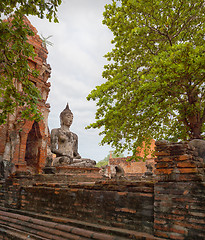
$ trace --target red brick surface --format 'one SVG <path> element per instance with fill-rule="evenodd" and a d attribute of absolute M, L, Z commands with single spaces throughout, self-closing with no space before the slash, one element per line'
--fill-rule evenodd
<path fill-rule="evenodd" d="M 154 204 L 155 208 L 154 221 L 154 231 L 156 236 L 171 239 L 195 239 L 200 240 L 205 239 L 205 199 L 204 166 L 203 162 L 186 143 L 173 143 L 161 144 L 158 142 L 156 150 L 158 158 L 156 160 L 156 170 L 155 172 L 157 176 L 158 182 L 155 183 Z"/>
<path fill-rule="evenodd" d="M 46 82 L 50 76 L 50 66 L 46 62 L 48 52 L 46 48 L 42 45 L 42 41 L 37 33 L 37 31 L 31 24 L 25 16 L 24 22 L 34 31 L 35 35 L 29 38 L 28 42 L 34 46 L 35 51 L 36 55 L 33 59 L 29 58 L 28 61 L 30 67 L 39 71 L 40 75 L 36 78 L 30 77 L 30 80 L 35 83 L 35 84 L 40 91 L 42 98 L 39 102 L 38 107 L 43 114 L 44 119 L 37 123 L 39 130 L 38 139 L 41 143 L 38 151 L 37 162 L 36 164 L 28 163 L 25 159 L 27 148 L 28 141 L 27 141 L 29 133 L 33 127 L 34 121 L 29 121 L 25 120 L 18 122 L 20 119 L 20 107 L 16 112 L 16 117 L 8 116 L 8 120 L 6 124 L 2 125 L 0 128 L 0 157 L 3 157 L 4 155 L 6 144 L 12 144 L 12 148 L 15 149 L 13 153 L 10 153 L 10 157 L 8 156 L 9 159 L 2 159 L 4 160 L 8 160 L 12 157 L 11 161 L 15 164 L 17 171 L 29 171 L 33 173 L 38 173 L 42 172 L 42 167 L 44 167 L 47 154 L 48 131 L 47 128 L 47 117 L 49 110 L 49 106 L 46 102 L 50 88 L 49 90 L 50 84 Z M 10 139 L 13 138 L 12 137 L 15 138 L 12 143 Z M 32 142 L 33 146 L 38 143 Z"/>
<path fill-rule="evenodd" d="M 146 161 L 140 160 L 137 161 L 133 160 L 130 161 L 129 158 L 131 157 L 116 158 L 112 158 L 112 155 L 110 155 L 109 162 L 109 164 L 114 165 L 118 165 L 122 167 L 124 170 L 126 175 L 127 174 L 144 174 L 146 171 L 147 170 L 146 165 L 148 163 L 152 165 L 154 169 L 154 157 L 152 156 L 152 152 L 154 152 L 155 146 L 155 142 L 153 139 L 151 142 L 150 152 L 147 157 Z M 138 148 L 139 152 L 137 155 L 137 156 L 144 157 L 144 148 Z"/>

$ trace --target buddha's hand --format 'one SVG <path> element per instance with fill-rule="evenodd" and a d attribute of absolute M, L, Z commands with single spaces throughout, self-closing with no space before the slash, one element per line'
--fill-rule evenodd
<path fill-rule="evenodd" d="M 78 153 L 76 156 L 73 157 L 76 159 L 81 159 L 81 157 Z"/>
<path fill-rule="evenodd" d="M 59 156 L 64 156 L 64 154 L 62 150 L 56 149 L 51 149 L 52 153 L 53 153 Z"/>

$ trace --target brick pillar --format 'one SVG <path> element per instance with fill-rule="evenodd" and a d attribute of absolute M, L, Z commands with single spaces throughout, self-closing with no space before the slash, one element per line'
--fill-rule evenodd
<path fill-rule="evenodd" d="M 22 127 L 22 131 L 20 133 L 20 142 L 15 146 L 15 150 L 14 155 L 12 161 L 14 163 L 16 167 L 16 171 L 23 172 L 24 172 L 26 171 L 26 167 L 27 165 L 25 161 L 26 143 L 28 135 L 29 132 L 32 127 L 34 121 L 30 121 L 26 120 L 24 125 Z"/>
<path fill-rule="evenodd" d="M 192 240 L 194 239 L 199 240 L 205 239 L 205 195 L 204 166 L 203 159 L 199 158 L 194 150 L 189 146 L 187 142 L 175 143 L 170 143 L 166 141 L 158 141 L 156 144 L 156 173 L 157 181 L 155 185 L 154 216 L 154 232 L 155 236 L 167 239 L 188 239 Z"/>

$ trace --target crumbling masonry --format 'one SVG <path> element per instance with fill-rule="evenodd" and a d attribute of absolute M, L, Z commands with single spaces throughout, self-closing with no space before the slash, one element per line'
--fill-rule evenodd
<path fill-rule="evenodd" d="M 33 69 L 39 70 L 40 75 L 36 78 L 30 77 L 30 81 L 32 81 L 40 91 L 42 98 L 43 99 L 39 100 L 38 107 L 42 114 L 44 119 L 39 122 L 25 120 L 19 122 L 19 108 L 13 115 L 9 115 L 8 119 L 6 124 L 0 126 L 0 161 L 3 161 L 5 167 L 10 164 L 14 165 L 14 171 L 29 171 L 32 173 L 38 173 L 42 172 L 42 168 L 44 167 L 47 154 L 48 132 L 48 122 L 47 124 L 49 110 L 50 106 L 46 102 L 48 96 L 50 85 L 47 81 L 50 76 L 51 71 L 50 67 L 46 62 L 47 55 L 48 53 L 45 47 L 44 47 L 40 38 L 37 34 L 37 30 L 33 27 L 27 18 L 25 18 L 25 23 L 28 24 L 35 34 L 35 35 L 29 38 L 29 43 L 33 45 L 35 50 L 36 55 L 34 59 L 30 58 L 29 60 L 29 66 Z M 18 88 L 20 88 L 20 83 L 18 83 Z"/>
<path fill-rule="evenodd" d="M 103 179 L 96 170 L 85 168 L 78 169 L 74 167 L 70 167 L 70 173 L 63 175 L 18 175 L 12 176 L 3 184 L 2 182 L 0 200 L 1 209 L 0 220 L 1 228 L 6 229 L 14 223 L 15 229 L 20 229 L 29 222 L 38 223 L 30 228 L 31 234 L 34 228 L 39 228 L 39 235 L 42 236 L 50 231 L 49 225 L 54 223 L 55 227 L 52 231 L 53 236 L 59 236 L 59 230 L 65 229 L 70 234 L 69 226 L 80 224 L 81 228 L 88 229 L 92 229 L 88 238 L 97 231 L 104 234 L 112 231 L 112 238 L 103 238 L 115 240 L 114 235 L 116 234 L 125 237 L 122 239 L 176 239 L 201 240 L 205 239 L 205 183 L 204 174 L 205 168 L 203 159 L 197 156 L 197 151 L 187 143 L 172 143 L 160 141 L 156 143 L 156 175 L 155 179 L 137 179 L 127 180 Z M 22 220 L 20 221 L 11 220 L 14 217 Z M 44 224 L 44 228 L 40 227 Z M 67 224 L 67 228 L 63 225 Z M 80 234 L 84 234 L 82 230 Z"/>

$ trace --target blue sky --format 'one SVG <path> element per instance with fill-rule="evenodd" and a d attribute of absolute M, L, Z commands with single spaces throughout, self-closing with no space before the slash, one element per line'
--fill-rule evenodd
<path fill-rule="evenodd" d="M 49 40 L 53 43 L 52 47 L 48 46 L 49 53 L 47 62 L 51 65 L 52 71 L 50 80 L 51 84 L 51 89 L 48 101 L 51 106 L 49 118 L 49 130 L 60 127 L 59 114 L 64 108 L 68 101 L 70 108 L 74 115 L 74 120 L 70 130 L 77 134 L 79 138 L 79 152 L 82 157 L 89 158 L 98 161 L 103 159 L 111 150 L 110 146 L 98 146 L 102 138 L 98 134 L 100 130 L 85 130 L 85 127 L 94 121 L 96 108 L 95 102 L 86 100 L 86 97 L 95 86 L 99 85 L 105 81 L 101 76 L 102 75 L 103 67 L 107 62 L 103 56 L 112 48 L 111 42 L 112 38 L 112 33 L 106 26 L 102 24 L 104 7 L 111 0 L 64 0 L 58 11 L 59 24 L 50 23 L 46 20 L 41 20 L 35 17 L 29 17 L 31 23 L 35 26 L 39 33 L 45 37 L 52 36 Z"/>

